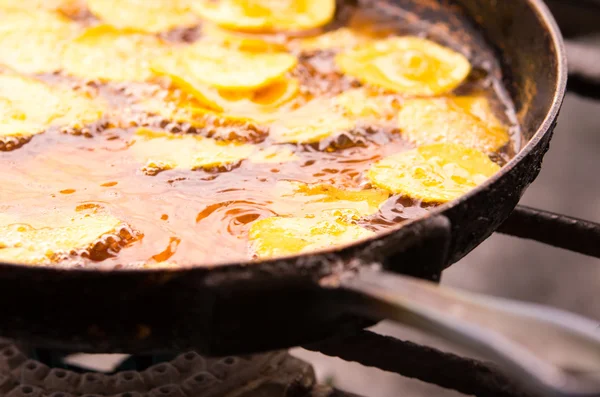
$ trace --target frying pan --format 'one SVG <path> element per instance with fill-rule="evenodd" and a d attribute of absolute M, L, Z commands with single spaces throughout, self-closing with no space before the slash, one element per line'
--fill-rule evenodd
<path fill-rule="evenodd" d="M 561 36 L 552 17 L 541 0 L 400 0 L 372 3 L 387 13 L 409 19 L 420 17 L 427 21 L 429 31 L 466 46 L 475 59 L 486 51 L 495 54 L 508 92 L 516 107 L 526 146 L 496 175 L 462 198 L 432 210 L 427 216 L 402 225 L 371 240 L 323 252 L 261 262 L 158 270 L 101 270 L 47 268 L 0 264 L 0 335 L 43 347 L 80 351 L 145 353 L 191 349 L 214 355 L 246 353 L 305 344 L 356 330 L 386 317 L 433 333 L 487 355 L 525 386 L 544 395 L 579 396 L 600 394 L 600 339 L 596 323 L 581 317 L 549 308 L 441 288 L 421 278 L 437 281 L 442 270 L 465 255 L 493 232 L 509 217 L 527 186 L 537 177 L 552 134 L 566 86 L 566 62 Z"/>

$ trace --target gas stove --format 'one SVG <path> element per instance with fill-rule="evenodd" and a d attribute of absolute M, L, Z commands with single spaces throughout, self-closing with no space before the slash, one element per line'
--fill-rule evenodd
<path fill-rule="evenodd" d="M 431 338 L 385 323 L 373 329 L 345 335 L 290 351 L 278 351 L 248 356 L 209 358 L 192 351 L 156 356 L 90 355 L 41 349 L 0 339 L 0 397 L 220 397 L 338 397 L 362 395 L 372 397 L 437 395 L 442 396 L 474 395 L 506 397 L 527 395 L 490 364 Z M 600 62 L 600 2 L 593 0 L 554 0 L 548 2 L 566 36 L 570 67 L 577 73 L 569 81 L 570 94 L 566 98 L 552 145 L 539 178 L 524 197 L 523 203 L 600 222 L 600 185 L 596 171 L 600 165 L 596 156 L 600 149 L 600 75 L 597 66 Z M 496 235 L 444 273 L 443 282 L 466 289 L 553 305 L 599 319 L 600 308 L 593 304 L 600 272 L 597 260 L 505 236 Z M 573 249 L 582 252 L 585 238 L 595 239 L 600 231 L 585 228 L 581 236 L 568 238 Z M 545 241 L 552 244 L 554 236 L 560 236 L 560 223 L 553 223 L 546 231 Z M 511 269 L 520 269 L 530 267 L 530 272 L 515 278 Z M 515 234 L 510 225 L 504 225 L 504 232 Z"/>

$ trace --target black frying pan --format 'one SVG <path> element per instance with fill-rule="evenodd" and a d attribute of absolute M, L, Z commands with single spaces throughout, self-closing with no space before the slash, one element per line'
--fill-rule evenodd
<path fill-rule="evenodd" d="M 411 222 L 373 240 L 330 251 L 258 263 L 168 270 L 105 271 L 78 269 L 39 268 L 0 263 L 0 335 L 41 346 L 91 352 L 115 352 L 144 353 L 169 350 L 195 349 L 208 354 L 235 354 L 300 345 L 367 326 L 380 319 L 389 318 L 411 325 L 474 349 L 501 363 L 507 372 L 532 389 L 547 395 L 592 395 L 600 392 L 600 338 L 593 322 L 574 315 L 544 307 L 457 292 L 399 274 L 437 281 L 442 270 L 462 257 L 492 233 L 509 217 L 526 187 L 536 178 L 549 143 L 566 86 L 566 61 L 560 33 L 542 0 L 458 0 L 447 3 L 434 0 L 401 0 L 376 4 L 390 14 L 398 13 L 410 18 L 419 16 L 431 21 L 430 31 L 442 38 L 462 43 L 475 52 L 473 57 L 495 50 L 508 92 L 515 104 L 527 143 L 520 153 L 493 178 L 460 199 L 437 208 L 426 217 Z"/>

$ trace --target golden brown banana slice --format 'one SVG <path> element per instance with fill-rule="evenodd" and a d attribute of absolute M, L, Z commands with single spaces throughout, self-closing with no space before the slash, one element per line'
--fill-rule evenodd
<path fill-rule="evenodd" d="M 270 126 L 270 136 L 277 143 L 315 143 L 356 129 L 358 121 L 368 121 L 373 124 L 377 124 L 395 117 L 398 108 L 394 98 L 387 96 L 380 96 L 370 95 L 365 89 L 361 88 L 347 91 L 333 98 L 316 98 L 305 105 L 293 111 L 278 113 L 278 119 Z"/>
<path fill-rule="evenodd" d="M 454 144 L 443 143 L 424 146 L 384 158 L 370 167 L 367 177 L 373 185 L 396 194 L 401 194 L 424 202 L 443 203 L 457 198 L 466 193 L 496 173 L 500 168 L 497 164 L 491 161 L 488 156 L 477 150 Z"/>
<path fill-rule="evenodd" d="M 108 25 L 100 25 L 88 29 L 66 47 L 63 58 L 63 68 L 66 73 L 83 79 L 107 81 L 144 81 L 153 76 L 150 70 L 150 62 L 168 50 L 165 44 L 155 36 L 146 35 L 129 30 L 120 30 Z"/>
<path fill-rule="evenodd" d="M 142 170 L 149 175 L 154 175 L 162 171 L 172 169 L 180 169 L 195 170 L 199 169 L 212 170 L 229 170 L 251 155 L 255 149 L 253 145 L 226 143 L 195 135 L 183 135 L 140 128 L 135 134 L 135 138 L 131 145 L 131 149 L 136 157 L 145 164 Z"/>
<path fill-rule="evenodd" d="M 62 66 L 62 56 L 66 43 L 77 34 L 78 29 L 75 23 L 56 13 L 43 11 L 9 10 L 0 10 L 0 17 L 2 21 L 0 28 L 0 63 L 22 73 L 48 73 L 60 70 Z"/>
<path fill-rule="evenodd" d="M 89 9 L 93 14 L 104 22 L 120 29 L 131 29 L 143 32 L 156 33 L 167 31 L 180 27 L 188 27 L 198 23 L 198 18 L 190 10 L 189 2 L 182 0 L 87 0 L 87 4 Z"/>
<path fill-rule="evenodd" d="M 340 209 L 349 209 L 355 211 L 361 216 L 367 216 L 376 213 L 380 207 L 390 196 L 389 192 L 385 190 L 374 189 L 354 190 L 342 189 L 329 184 L 308 184 L 297 182 L 279 182 L 276 188 L 279 193 L 281 200 L 275 203 L 272 208 L 278 215 L 295 215 L 317 213 L 325 210 Z"/>
<path fill-rule="evenodd" d="M 12 0 L 0 0 L 0 9 L 14 9 L 30 11 L 37 11 L 41 10 L 58 11 L 70 14 L 72 11 L 79 10 L 82 6 L 81 0 L 22 0 L 18 1 Z"/>
<path fill-rule="evenodd" d="M 372 237 L 375 233 L 357 225 L 356 222 L 359 218 L 359 212 L 346 209 L 336 209 L 299 217 L 271 217 L 259 220 L 252 224 L 249 234 L 251 250 L 258 258 L 263 259 L 293 255 L 325 249 L 347 244 Z"/>
<path fill-rule="evenodd" d="M 364 45 L 370 41 L 371 37 L 365 33 L 347 27 L 343 27 L 317 36 L 299 39 L 292 43 L 292 47 L 296 46 L 303 51 L 316 51 L 339 50 L 350 50 L 360 45 Z"/>
<path fill-rule="evenodd" d="M 35 227 L 29 224 L 13 222 L 0 224 L 0 261 L 11 263 L 18 263 L 34 265 L 45 265 L 59 262 L 66 259 L 72 255 L 83 255 L 93 258 L 101 259 L 115 253 L 123 246 L 134 238 L 135 233 L 128 226 L 118 219 L 110 215 L 98 213 L 78 213 L 72 217 L 64 216 L 58 217 L 54 221 L 39 227 Z"/>
<path fill-rule="evenodd" d="M 404 102 L 398 115 L 398 127 L 405 138 L 418 145 L 437 143 L 454 143 L 488 152 L 494 152 L 506 145 L 509 141 L 508 129 L 494 115 L 487 100 L 483 97 L 470 96 L 466 97 L 422 99 L 412 99 Z"/>
<path fill-rule="evenodd" d="M 234 31 L 222 28 L 215 24 L 206 22 L 202 24 L 202 31 L 201 42 L 217 44 L 235 50 L 255 52 L 281 52 L 287 50 L 286 44 L 287 38 L 281 35 L 269 35 Z"/>
<path fill-rule="evenodd" d="M 378 122 L 396 117 L 396 113 L 400 107 L 396 97 L 389 95 L 381 95 L 373 94 L 363 87 L 346 91 L 340 94 L 334 98 L 334 104 L 343 114 L 349 117 L 360 119 L 369 119 L 370 122 Z"/>
<path fill-rule="evenodd" d="M 153 60 L 152 67 L 160 74 L 166 74 L 173 76 L 193 87 L 197 85 L 232 91 L 243 91 L 256 90 L 267 86 L 280 79 L 297 64 L 297 59 L 293 55 L 278 52 L 272 53 L 242 51 L 200 42 L 194 45 L 175 50 L 171 53 Z"/>
<path fill-rule="evenodd" d="M 265 32 L 280 31 L 298 31 L 320 27 L 331 21 L 335 12 L 335 0 L 220 0 L 216 1 L 210 0 L 199 0 L 192 3 L 193 9 L 202 17 L 218 25 L 229 29 L 243 31 L 261 31 Z"/>
<path fill-rule="evenodd" d="M 415 37 L 406 36 L 374 41 L 337 55 L 336 64 L 344 73 L 353 77 L 364 83 L 402 94 L 411 95 L 436 95 L 448 92 L 460 85 L 470 72 L 471 67 L 467 58 L 459 53 L 428 40 Z"/>
<path fill-rule="evenodd" d="M 218 89 L 198 81 L 183 73 L 175 73 L 156 67 L 152 69 L 156 74 L 168 77 L 173 85 L 194 98 L 201 107 L 227 118 L 231 118 L 235 120 L 245 119 L 252 120 L 268 120 L 279 107 L 295 98 L 299 91 L 299 82 L 295 79 L 282 77 L 266 86 L 257 89 L 239 90 Z"/>
<path fill-rule="evenodd" d="M 32 136 L 54 126 L 78 129 L 101 119 L 106 109 L 105 104 L 96 98 L 91 98 L 81 93 L 54 86 L 50 86 L 38 80 L 13 74 L 0 75 L 0 148 L 6 149 L 7 142 L 13 142 L 17 140 L 27 140 Z"/>

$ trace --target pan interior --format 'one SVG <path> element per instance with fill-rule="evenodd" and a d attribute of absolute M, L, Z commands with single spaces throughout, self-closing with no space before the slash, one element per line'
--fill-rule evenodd
<path fill-rule="evenodd" d="M 43 72 L 18 72 L 52 86 L 75 86 L 77 92 L 102 100 L 104 116 L 83 128 L 53 127 L 15 144 L 1 153 L 0 166 L 9 171 L 0 176 L 3 190 L 1 222 L 40 230 L 55 222 L 76 231 L 108 225 L 102 239 L 87 241 L 84 248 L 48 265 L 61 267 L 112 268 L 152 268 L 207 265 L 256 259 L 246 238 L 253 223 L 269 217 L 294 215 L 290 207 L 298 205 L 312 208 L 307 212 L 338 209 L 322 191 L 301 203 L 277 201 L 291 188 L 283 182 L 330 185 L 359 192 L 369 185 L 364 173 L 373 162 L 387 155 L 409 150 L 415 146 L 400 136 L 395 126 L 385 125 L 364 136 L 348 134 L 333 139 L 307 143 L 275 142 L 260 124 L 233 128 L 223 127 L 213 120 L 208 128 L 194 126 L 160 114 L 161 109 L 150 111 L 138 100 L 159 91 L 163 95 L 170 94 L 160 77 L 155 80 L 135 83 L 83 77 L 67 68 L 62 74 Z M 531 48 L 550 49 L 551 36 L 539 35 L 539 27 L 515 22 L 515 10 L 502 3 L 494 6 L 473 0 L 451 2 L 402 0 L 395 2 L 361 1 L 357 5 L 339 1 L 335 20 L 324 28 L 324 34 L 342 28 L 354 16 L 363 14 L 371 27 L 390 29 L 396 34 L 424 37 L 466 55 L 472 67 L 469 77 L 452 95 L 482 93 L 489 99 L 495 115 L 510 129 L 511 142 L 491 156 L 500 165 L 506 164 L 534 134 L 545 119 L 553 103 L 557 67 L 554 55 L 546 52 L 534 53 Z M 223 164 L 200 165 L 199 170 L 149 165 L 150 159 L 139 160 L 132 151 L 153 134 L 174 134 L 178 137 L 200 136 L 218 143 L 206 149 L 218 151 L 222 142 L 236 149 L 231 161 Z M 328 96 L 363 87 L 360 82 L 338 76 L 332 65 L 335 51 L 317 49 L 298 53 L 299 63 L 285 77 L 301 83 L 313 96 L 324 85 Z M 361 214 L 355 225 L 371 233 L 395 229 L 400 222 L 421 217 L 438 204 L 398 194 L 376 204 L 380 209 L 374 213 Z M 146 48 L 156 41 L 172 46 L 187 45 L 189 41 L 201 40 L 205 31 L 200 29 L 174 29 L 164 34 L 148 34 Z M 378 192 L 356 199 L 343 196 L 350 206 L 370 207 L 369 199 L 378 200 Z M 204 150 L 204 143 L 186 139 L 184 144 L 171 147 L 184 153 L 188 144 L 195 150 Z M 503 23 L 485 24 L 485 38 L 476 25 L 491 20 L 493 14 Z M 167 147 L 173 143 L 169 137 L 150 148 L 160 155 L 162 142 Z M 522 2 L 523 13 L 535 14 L 526 2 Z M 259 44 L 276 47 L 281 44 L 267 40 Z M 72 17 L 76 24 L 98 23 L 79 19 Z M 80 221 L 80 215 L 94 218 L 94 222 Z M 120 109 L 127 109 L 129 120 L 120 113 Z M 251 150 L 256 161 L 246 160 Z M 152 131 L 139 133 L 142 127 Z"/>

